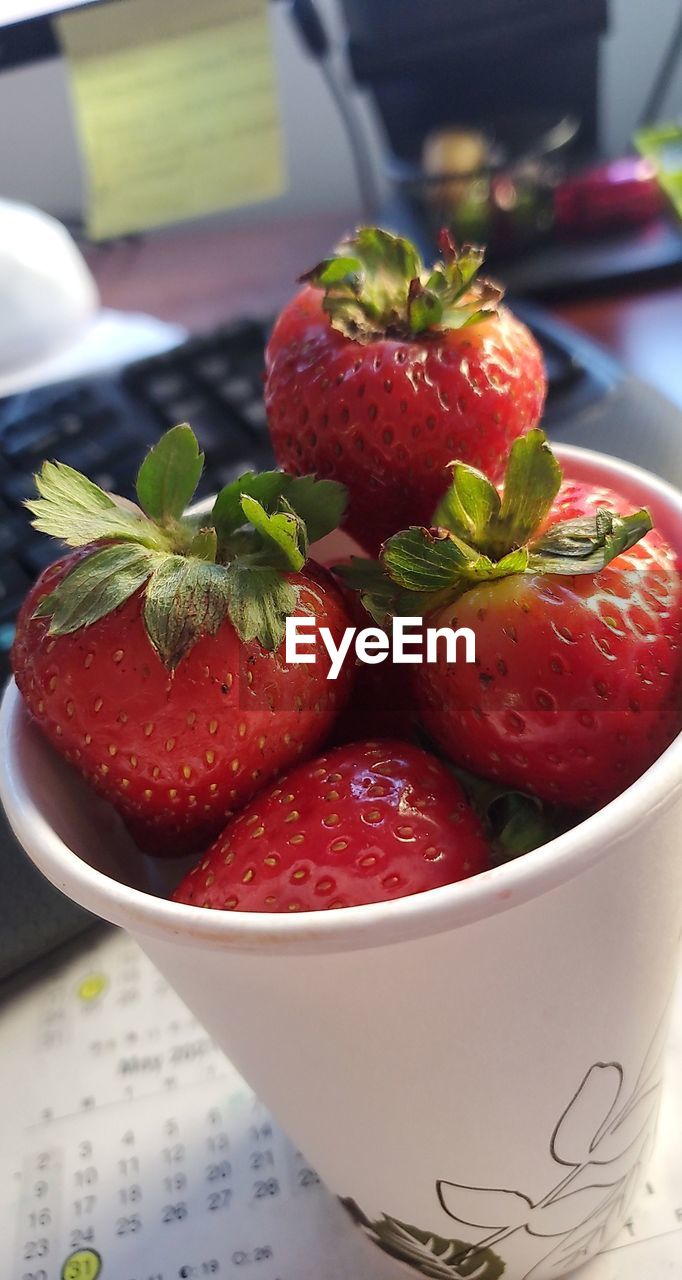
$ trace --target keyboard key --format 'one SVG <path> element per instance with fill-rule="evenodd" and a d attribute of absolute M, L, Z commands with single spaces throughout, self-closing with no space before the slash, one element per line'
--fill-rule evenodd
<path fill-rule="evenodd" d="M 31 584 L 31 580 L 23 568 L 15 560 L 5 560 L 0 566 L 0 609 L 4 614 L 11 604 L 18 607 Z"/>
<path fill-rule="evenodd" d="M 39 416 L 17 424 L 5 432 L 2 444 L 3 450 L 8 458 L 17 458 L 28 455 L 43 458 L 52 451 L 61 438 L 57 421 L 48 417 Z"/>
<path fill-rule="evenodd" d="M 126 473 L 141 461 L 141 442 L 132 434 L 127 426 L 109 432 L 96 418 L 94 425 L 88 425 L 88 433 L 59 448 L 58 459 L 94 478 L 94 472 L 99 469 L 110 471 L 115 459 L 125 458 L 126 462 Z"/>
<path fill-rule="evenodd" d="M 20 554 L 20 559 L 24 567 L 32 578 L 36 576 L 61 555 L 66 551 L 56 540 L 45 535 L 34 533 L 22 548 Z"/>
<path fill-rule="evenodd" d="M 241 406 L 240 411 L 241 415 L 245 419 L 252 430 L 258 434 L 263 434 L 267 432 L 267 418 L 265 406 L 262 400 L 254 400 Z"/>
<path fill-rule="evenodd" d="M 251 401 L 254 395 L 254 390 L 253 383 L 247 378 L 243 376 L 232 376 L 219 384 L 219 391 L 228 403 L 233 403 L 240 406 L 247 401 Z"/>
<path fill-rule="evenodd" d="M 73 468 L 89 475 L 96 469 L 102 467 L 108 462 L 111 452 L 111 445 L 105 437 L 100 438 L 91 436 L 77 439 L 67 445 L 63 445 L 59 451 L 59 460 L 67 464 Z M 119 445 L 117 440 L 115 448 L 118 452 Z"/>
<path fill-rule="evenodd" d="M 12 505 L 20 507 L 27 498 L 37 496 L 34 476 L 34 472 L 19 472 L 6 469 L 0 480 L 0 489 L 4 498 Z M 39 466 L 36 462 L 36 471 Z"/>
<path fill-rule="evenodd" d="M 219 382 L 226 379 L 233 373 L 234 363 L 225 353 L 215 353 L 198 360 L 195 367 L 198 374 L 211 382 Z"/>
<path fill-rule="evenodd" d="M 210 476 L 214 483 L 214 489 L 217 490 L 231 483 L 247 471 L 259 472 L 272 466 L 272 459 L 260 455 L 244 456 L 232 463 L 211 469 Z"/>
<path fill-rule="evenodd" d="M 176 400 L 186 394 L 192 387 L 181 373 L 168 370 L 141 379 L 138 384 L 139 390 L 155 403 L 165 404 L 172 400 Z"/>
<path fill-rule="evenodd" d="M 83 417 L 78 413 L 74 411 L 70 411 L 61 414 L 58 419 L 58 424 L 60 435 L 64 438 L 70 439 L 81 433 L 85 425 Z"/>
<path fill-rule="evenodd" d="M 164 403 L 162 410 L 165 419 L 169 427 L 181 423 L 188 423 L 194 427 L 195 423 L 211 415 L 211 407 L 205 396 L 199 393 L 179 400 L 172 399 Z"/>
<path fill-rule="evenodd" d="M 252 451 L 252 442 L 243 422 L 230 408 L 218 404 L 214 406 L 207 405 L 203 413 L 188 419 L 196 435 L 202 449 L 210 460 L 218 461 L 236 458 Z"/>
<path fill-rule="evenodd" d="M 22 539 L 22 534 L 25 532 L 22 527 L 23 522 L 14 517 L 4 518 L 0 516 L 0 557 L 3 557 L 13 552 L 19 545 Z"/>

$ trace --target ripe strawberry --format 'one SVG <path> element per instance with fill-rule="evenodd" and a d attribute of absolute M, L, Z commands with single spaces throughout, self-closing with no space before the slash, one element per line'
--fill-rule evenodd
<path fill-rule="evenodd" d="M 538 430 L 513 445 L 502 500 L 485 477 L 465 466 L 455 465 L 452 487 L 433 518 L 438 529 L 410 529 L 389 540 L 382 554 L 385 577 L 371 584 L 366 564 L 358 561 L 351 574 L 364 583 L 372 612 L 426 613 L 430 627 L 472 628 L 476 641 L 476 664 L 447 663 L 442 647 L 436 663 L 414 668 L 414 693 L 423 724 L 448 755 L 466 769 L 566 806 L 593 810 L 611 800 L 648 768 L 682 728 L 682 583 L 678 561 L 644 510 L 624 517 L 615 514 L 624 501 L 610 490 L 569 481 L 560 491 L 561 471 Z"/>
<path fill-rule="evenodd" d="M 384 539 L 410 522 L 426 523 L 447 486 L 446 466 L 456 456 L 495 477 L 513 439 L 539 422 L 547 390 L 542 355 L 529 330 L 499 303 L 501 290 L 475 278 L 484 258 L 480 250 L 467 247 L 458 255 L 447 235 L 440 237 L 445 260 L 426 271 L 413 245 L 378 229 L 366 228 L 341 245 L 334 256 L 303 277 L 308 282 L 280 314 L 266 351 L 266 402 L 273 445 L 279 463 L 293 475 L 311 471 L 343 481 L 351 498 L 345 526 L 361 544 L 374 552 Z"/>
<path fill-rule="evenodd" d="M 41 498 L 29 504 L 37 527 L 77 549 L 44 571 L 20 611 L 12 657 L 15 678 L 32 715 L 53 744 L 120 812 L 141 849 L 160 855 L 176 855 L 205 847 L 224 826 L 225 819 L 263 783 L 323 742 L 346 699 L 352 671 L 345 669 L 336 682 L 327 682 L 328 658 L 319 638 L 314 664 L 287 666 L 283 651 L 284 616 L 305 613 L 330 628 L 337 644 L 348 622 L 342 599 L 326 572 L 306 561 L 308 533 L 319 537 L 335 523 L 344 503 L 340 487 L 306 478 L 294 481 L 280 473 L 247 474 L 221 492 L 209 516 L 182 516 L 201 475 L 203 458 L 188 426 L 169 431 L 143 463 L 137 485 L 142 510 L 111 497 L 65 465 L 46 463 L 36 481 Z"/>
<path fill-rule="evenodd" d="M 184 878 L 172 896 L 175 901 L 223 910 L 289 912 L 339 908 L 392 899 L 425 891 L 478 873 L 490 866 L 489 849 L 480 824 L 458 783 L 438 761 L 417 747 L 391 740 L 365 742 L 339 747 L 292 770 L 262 792 L 228 824 L 201 862 Z"/>

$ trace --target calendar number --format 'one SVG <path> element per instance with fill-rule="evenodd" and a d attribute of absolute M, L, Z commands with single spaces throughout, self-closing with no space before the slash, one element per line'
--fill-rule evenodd
<path fill-rule="evenodd" d="M 95 1235 L 93 1227 L 88 1227 L 81 1229 L 76 1229 L 71 1232 L 69 1241 L 71 1250 L 77 1250 L 83 1247 L 94 1243 Z"/>
<path fill-rule="evenodd" d="M 232 1191 L 229 1189 L 224 1189 L 219 1191 L 210 1193 L 207 1198 L 207 1207 L 209 1211 L 216 1211 L 228 1207 L 232 1197 Z"/>
<path fill-rule="evenodd" d="M 278 1180 L 274 1178 L 270 1178 L 265 1180 L 260 1180 L 254 1183 L 254 1198 L 262 1198 L 270 1196 L 274 1196 L 278 1194 L 280 1190 L 280 1186 Z"/>
<path fill-rule="evenodd" d="M 163 1223 L 169 1223 L 185 1219 L 189 1213 L 185 1202 L 179 1202 L 177 1203 L 164 1206 L 162 1213 L 162 1219 Z"/>
<path fill-rule="evenodd" d="M 61 1280 L 97 1280 L 102 1268 L 102 1260 L 99 1254 L 93 1250 L 87 1249 L 74 1252 L 64 1263 L 61 1274 Z"/>
<path fill-rule="evenodd" d="M 118 1218 L 116 1226 L 116 1234 L 122 1236 L 134 1234 L 140 1231 L 142 1227 L 142 1223 L 139 1215 L 130 1215 L 130 1216 Z"/>
<path fill-rule="evenodd" d="M 42 1237 L 37 1239 L 27 1241 L 25 1245 L 23 1254 L 24 1260 L 31 1260 L 45 1257 L 49 1250 L 49 1243 L 46 1237 Z"/>

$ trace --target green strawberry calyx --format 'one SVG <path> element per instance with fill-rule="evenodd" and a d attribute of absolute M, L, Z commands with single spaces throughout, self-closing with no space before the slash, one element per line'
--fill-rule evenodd
<path fill-rule="evenodd" d="M 482 472 L 460 462 L 451 463 L 451 484 L 435 511 L 432 528 L 411 527 L 394 535 L 384 544 L 378 561 L 355 559 L 336 570 L 347 584 L 360 592 L 367 611 L 380 623 L 392 615 L 424 615 L 453 601 L 478 584 L 516 574 L 576 576 L 596 573 L 636 543 L 654 526 L 647 509 L 623 516 L 607 510 L 545 526 L 562 482 L 562 470 L 542 431 L 536 428 L 514 441 L 508 459 L 502 495 Z"/>
<path fill-rule="evenodd" d="M 497 284 L 478 275 L 484 260 L 484 249 L 465 244 L 459 251 L 447 230 L 440 232 L 439 243 L 443 259 L 426 268 L 415 246 L 408 240 L 376 227 L 364 227 L 342 242 L 333 254 L 302 276 L 301 280 L 324 290 L 323 310 L 328 314 L 332 327 L 359 343 L 365 344 L 382 337 L 407 339 L 471 325 L 495 313 L 504 292 Z"/>
<path fill-rule="evenodd" d="M 50 618 L 49 635 L 62 636 L 88 627 L 120 606 L 137 591 L 144 588 L 143 621 L 149 640 L 164 664 L 171 672 L 201 636 L 214 634 L 228 617 L 243 642 L 258 640 L 266 650 L 275 650 L 284 638 L 286 617 L 295 611 L 299 594 L 289 578 L 306 564 L 309 544 L 337 527 L 346 506 L 346 492 L 342 484 L 309 476 L 292 477 L 278 471 L 243 474 L 220 491 L 208 515 L 186 514 L 202 475 L 204 459 L 191 428 L 184 423 L 169 430 L 143 460 L 135 486 L 139 505 L 106 492 L 77 471 L 60 462 L 45 462 L 35 479 L 39 497 L 26 502 L 36 529 L 86 553 L 37 607 L 34 616 Z"/>

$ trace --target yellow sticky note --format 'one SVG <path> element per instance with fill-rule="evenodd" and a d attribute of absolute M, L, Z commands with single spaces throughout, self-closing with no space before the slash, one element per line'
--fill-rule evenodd
<path fill-rule="evenodd" d="M 278 105 L 266 0 L 118 0 L 114 3 L 65 14 L 58 20 L 60 38 L 70 71 L 71 89 L 88 182 L 87 230 L 94 240 L 148 229 L 270 198 L 283 192 L 284 184 Z"/>

